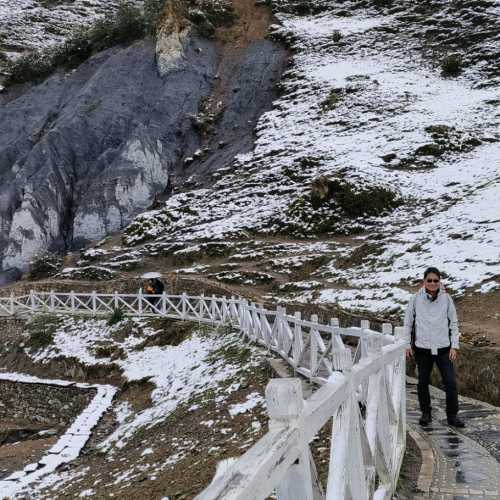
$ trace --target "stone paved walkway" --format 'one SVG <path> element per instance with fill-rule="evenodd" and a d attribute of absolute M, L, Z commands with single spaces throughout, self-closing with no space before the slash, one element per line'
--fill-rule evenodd
<path fill-rule="evenodd" d="M 415 379 L 409 379 L 407 391 L 408 424 L 430 448 L 434 457 L 434 469 L 424 467 L 423 481 L 419 484 L 420 492 L 415 499 L 429 498 L 438 500 L 493 499 L 500 500 L 500 409 L 468 398 L 461 398 L 460 405 L 461 411 L 460 416 L 466 423 L 467 428 L 458 430 L 447 426 L 445 410 L 445 397 L 443 391 L 433 388 L 431 390 L 433 409 L 433 424 L 425 429 L 418 425 L 419 413 Z"/>

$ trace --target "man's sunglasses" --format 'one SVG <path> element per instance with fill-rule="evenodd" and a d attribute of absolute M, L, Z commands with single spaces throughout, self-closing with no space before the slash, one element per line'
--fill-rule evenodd
<path fill-rule="evenodd" d="M 426 279 L 426 282 L 429 283 L 439 283 L 440 280 L 438 279 Z"/>

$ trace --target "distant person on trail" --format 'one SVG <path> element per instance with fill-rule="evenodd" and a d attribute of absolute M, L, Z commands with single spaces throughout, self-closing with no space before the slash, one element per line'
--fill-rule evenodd
<path fill-rule="evenodd" d="M 152 280 L 147 280 L 144 285 L 144 292 L 149 295 L 153 295 L 154 293 L 154 286 Z"/>
<path fill-rule="evenodd" d="M 418 368 L 418 398 L 422 415 L 419 421 L 420 425 L 427 426 L 432 422 L 431 405 L 429 387 L 432 370 L 435 362 L 439 369 L 446 392 L 446 410 L 448 424 L 455 427 L 464 427 L 464 423 L 457 417 L 458 411 L 458 396 L 454 365 L 459 350 L 459 334 L 457 313 L 452 299 L 445 289 L 441 282 L 441 273 L 436 267 L 429 267 L 424 274 L 424 283 L 421 289 L 411 298 L 405 314 L 404 324 L 405 336 L 408 346 L 406 352 L 407 359 L 414 357 Z"/>
<path fill-rule="evenodd" d="M 158 277 L 148 278 L 144 285 L 144 292 L 148 295 L 161 295 L 164 291 L 164 284 Z M 159 297 L 147 297 L 146 300 L 152 305 L 156 307 L 160 299 Z"/>
<path fill-rule="evenodd" d="M 165 288 L 163 283 L 159 278 L 155 278 L 151 280 L 153 285 L 154 293 L 155 295 L 159 295 L 163 294 Z"/>

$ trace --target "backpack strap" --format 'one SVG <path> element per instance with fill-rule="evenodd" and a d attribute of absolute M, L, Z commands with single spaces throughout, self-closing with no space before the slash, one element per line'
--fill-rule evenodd
<path fill-rule="evenodd" d="M 450 346 L 451 344 L 451 338 L 452 334 L 451 329 L 451 321 L 449 315 L 449 307 L 451 302 L 451 298 L 449 294 L 447 293 L 446 292 L 447 300 L 447 313 L 448 327 L 448 331 L 450 342 Z"/>
<path fill-rule="evenodd" d="M 411 341 L 410 341 L 412 349 L 416 348 L 415 347 L 416 337 L 416 303 L 417 295 L 416 293 L 413 297 L 413 314 L 414 314 L 411 332 Z"/>

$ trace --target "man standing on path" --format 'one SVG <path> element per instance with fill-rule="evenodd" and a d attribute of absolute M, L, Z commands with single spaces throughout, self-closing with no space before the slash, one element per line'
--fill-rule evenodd
<path fill-rule="evenodd" d="M 434 363 L 439 369 L 446 392 L 446 409 L 448 424 L 457 427 L 464 427 L 464 423 L 457 417 L 458 409 L 458 397 L 454 366 L 455 361 L 459 347 L 459 338 L 458 321 L 455 307 L 452 299 L 441 283 L 441 273 L 437 268 L 431 267 L 424 272 L 424 284 L 420 291 L 411 297 L 404 319 L 405 336 L 408 345 L 406 353 L 408 359 L 414 355 L 418 370 L 418 395 L 419 403 L 422 414 L 419 423 L 423 426 L 429 425 L 432 421 L 431 404 L 429 389 L 430 379 Z"/>

